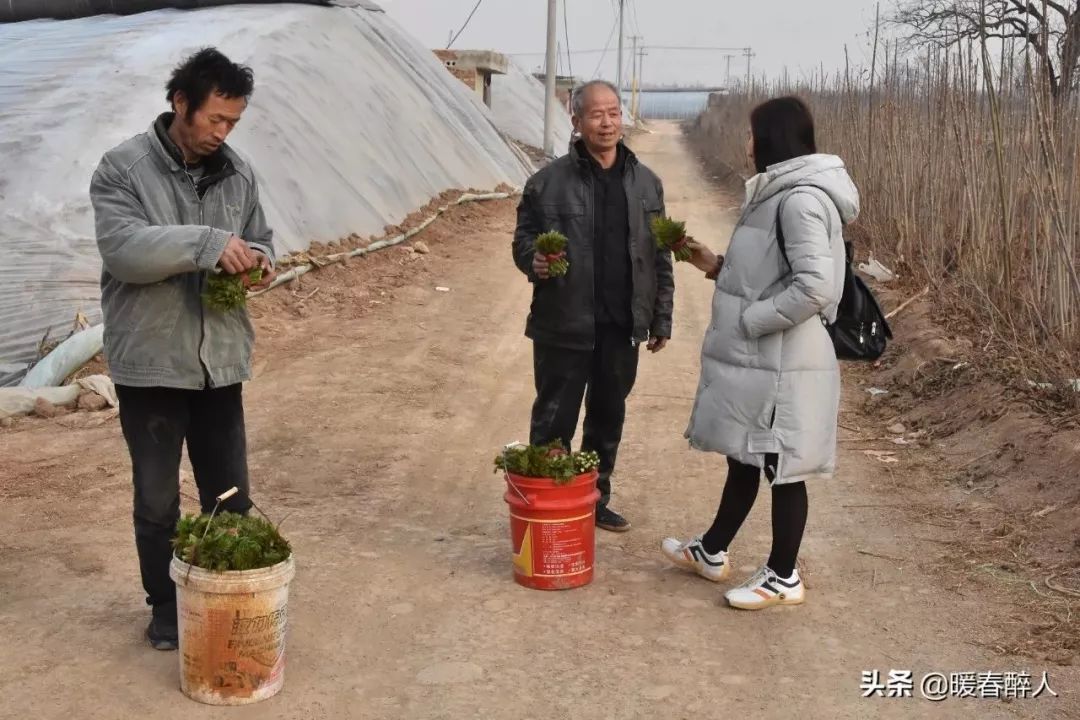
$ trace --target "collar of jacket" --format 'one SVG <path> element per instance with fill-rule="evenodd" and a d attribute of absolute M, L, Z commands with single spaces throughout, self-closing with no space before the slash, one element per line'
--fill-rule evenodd
<path fill-rule="evenodd" d="M 588 176 L 591 172 L 591 160 L 585 145 L 584 140 L 580 139 L 572 144 L 569 153 L 572 160 L 577 166 L 583 175 Z M 625 161 L 624 172 L 635 166 L 638 161 L 636 156 L 621 139 L 618 144 L 618 151 L 625 153 Z"/>
<path fill-rule="evenodd" d="M 153 124 L 150 132 L 151 142 L 155 149 L 171 171 L 175 172 L 186 169 L 187 165 L 181 151 L 169 136 L 168 131 L 175 117 L 175 112 L 165 112 L 158 117 Z M 216 152 L 204 159 L 204 179 L 210 179 L 219 180 L 230 174 L 231 166 L 223 144 Z"/>

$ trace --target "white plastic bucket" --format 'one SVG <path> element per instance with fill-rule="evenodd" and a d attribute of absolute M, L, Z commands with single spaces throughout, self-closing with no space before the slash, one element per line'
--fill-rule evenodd
<path fill-rule="evenodd" d="M 170 566 L 170 575 L 177 585 L 177 598 L 181 689 L 188 697 L 203 703 L 215 705 L 238 705 L 254 703 L 277 695 L 284 683 L 288 589 L 295 572 L 293 558 L 268 568 L 246 571 L 214 572 L 191 566 L 174 557 Z"/>

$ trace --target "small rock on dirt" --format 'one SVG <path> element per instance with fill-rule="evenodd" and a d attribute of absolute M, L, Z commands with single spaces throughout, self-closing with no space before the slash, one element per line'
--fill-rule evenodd
<path fill-rule="evenodd" d="M 888 427 L 888 431 L 893 434 L 900 435 L 904 434 L 906 432 L 906 428 L 902 423 L 897 423 Z"/>
<path fill-rule="evenodd" d="M 417 241 L 412 246 L 414 251 L 419 254 L 425 255 L 430 253 L 430 249 L 425 243 L 421 241 Z"/>
<path fill-rule="evenodd" d="M 96 412 L 104 410 L 108 405 L 108 400 L 95 392 L 86 392 L 80 395 L 78 401 L 78 408 L 83 411 Z"/>
<path fill-rule="evenodd" d="M 57 417 L 60 413 L 59 408 L 44 398 L 39 398 L 35 401 L 34 414 L 39 417 L 47 419 L 51 419 Z"/>

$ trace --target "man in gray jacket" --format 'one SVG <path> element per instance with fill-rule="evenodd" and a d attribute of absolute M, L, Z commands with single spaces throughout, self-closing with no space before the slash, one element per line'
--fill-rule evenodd
<path fill-rule="evenodd" d="M 512 252 L 517 266 L 535 286 L 526 332 L 534 344 L 534 372 L 537 395 L 532 412 L 530 443 L 544 444 L 557 440 L 570 446 L 584 399 L 583 449 L 596 451 L 600 458 L 598 487 L 602 496 L 596 509 L 596 526 L 618 532 L 630 529 L 630 522 L 609 507 L 612 475 L 623 430 L 627 398 L 635 382 L 640 344 L 645 343 L 652 353 L 662 350 L 671 336 L 674 284 L 671 252 L 657 250 L 649 222 L 664 211 L 662 182 L 622 143 L 622 112 L 616 87 L 604 81 L 592 81 L 575 90 L 572 101 L 574 127 L 581 138 L 571 146 L 569 154 L 550 163 L 527 181 L 519 207 Z M 569 271 L 564 277 L 550 277 L 549 259 L 535 250 L 536 235 L 553 229 L 567 236 Z"/>
<path fill-rule="evenodd" d="M 273 278 L 274 253 L 271 232 L 263 214 L 252 169 L 224 141 L 241 118 L 253 89 L 253 73 L 213 49 L 202 50 L 177 67 L 166 87 L 173 111 L 160 116 L 147 131 L 106 152 L 91 181 L 90 194 L 95 214 L 97 243 L 103 263 L 101 284 L 106 356 L 119 399 L 121 423 L 132 461 L 134 482 L 134 526 L 142 580 L 153 615 L 145 636 L 154 649 L 168 650 L 177 648 L 175 586 L 169 575 L 171 540 L 179 514 L 179 468 L 185 440 L 204 512 L 210 512 L 217 496 L 234 485 L 241 491 L 223 504 L 221 509 L 244 513 L 250 508 L 241 384 L 250 378 L 254 331 L 244 308 L 222 311 L 205 308 L 202 298 L 210 272 L 245 273 L 259 266 L 264 274 L 256 287 L 266 287 Z"/>

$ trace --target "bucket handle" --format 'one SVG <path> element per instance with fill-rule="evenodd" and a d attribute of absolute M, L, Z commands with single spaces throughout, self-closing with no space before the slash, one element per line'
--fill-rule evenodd
<path fill-rule="evenodd" d="M 515 492 L 527 505 L 532 505 L 528 498 L 513 482 L 510 478 L 508 473 L 504 471 L 505 479 L 508 484 Z"/>
<path fill-rule="evenodd" d="M 185 577 L 185 582 L 189 580 L 190 576 L 198 550 L 209 531 L 213 519 L 223 502 L 240 493 L 239 487 L 233 486 L 216 497 L 216 502 L 208 520 L 206 527 L 202 536 L 194 548 L 192 558 L 193 562 L 188 564 L 187 573 Z M 248 499 L 261 515 L 265 518 L 267 522 L 273 524 L 273 521 L 263 512 L 249 495 Z"/>
<path fill-rule="evenodd" d="M 234 486 L 216 497 L 216 502 L 203 534 L 193 551 L 192 563 L 189 563 L 185 582 L 189 581 L 191 572 L 198 549 L 201 545 L 209 531 L 212 521 L 222 502 L 236 495 L 239 491 L 238 487 Z"/>
<path fill-rule="evenodd" d="M 503 448 L 504 469 L 504 478 L 507 483 L 514 491 L 525 503 L 527 505 L 532 505 L 528 498 L 514 483 L 511 479 L 509 473 L 505 468 L 506 463 L 505 462 L 507 455 L 507 451 L 510 447 L 509 445 Z"/>

